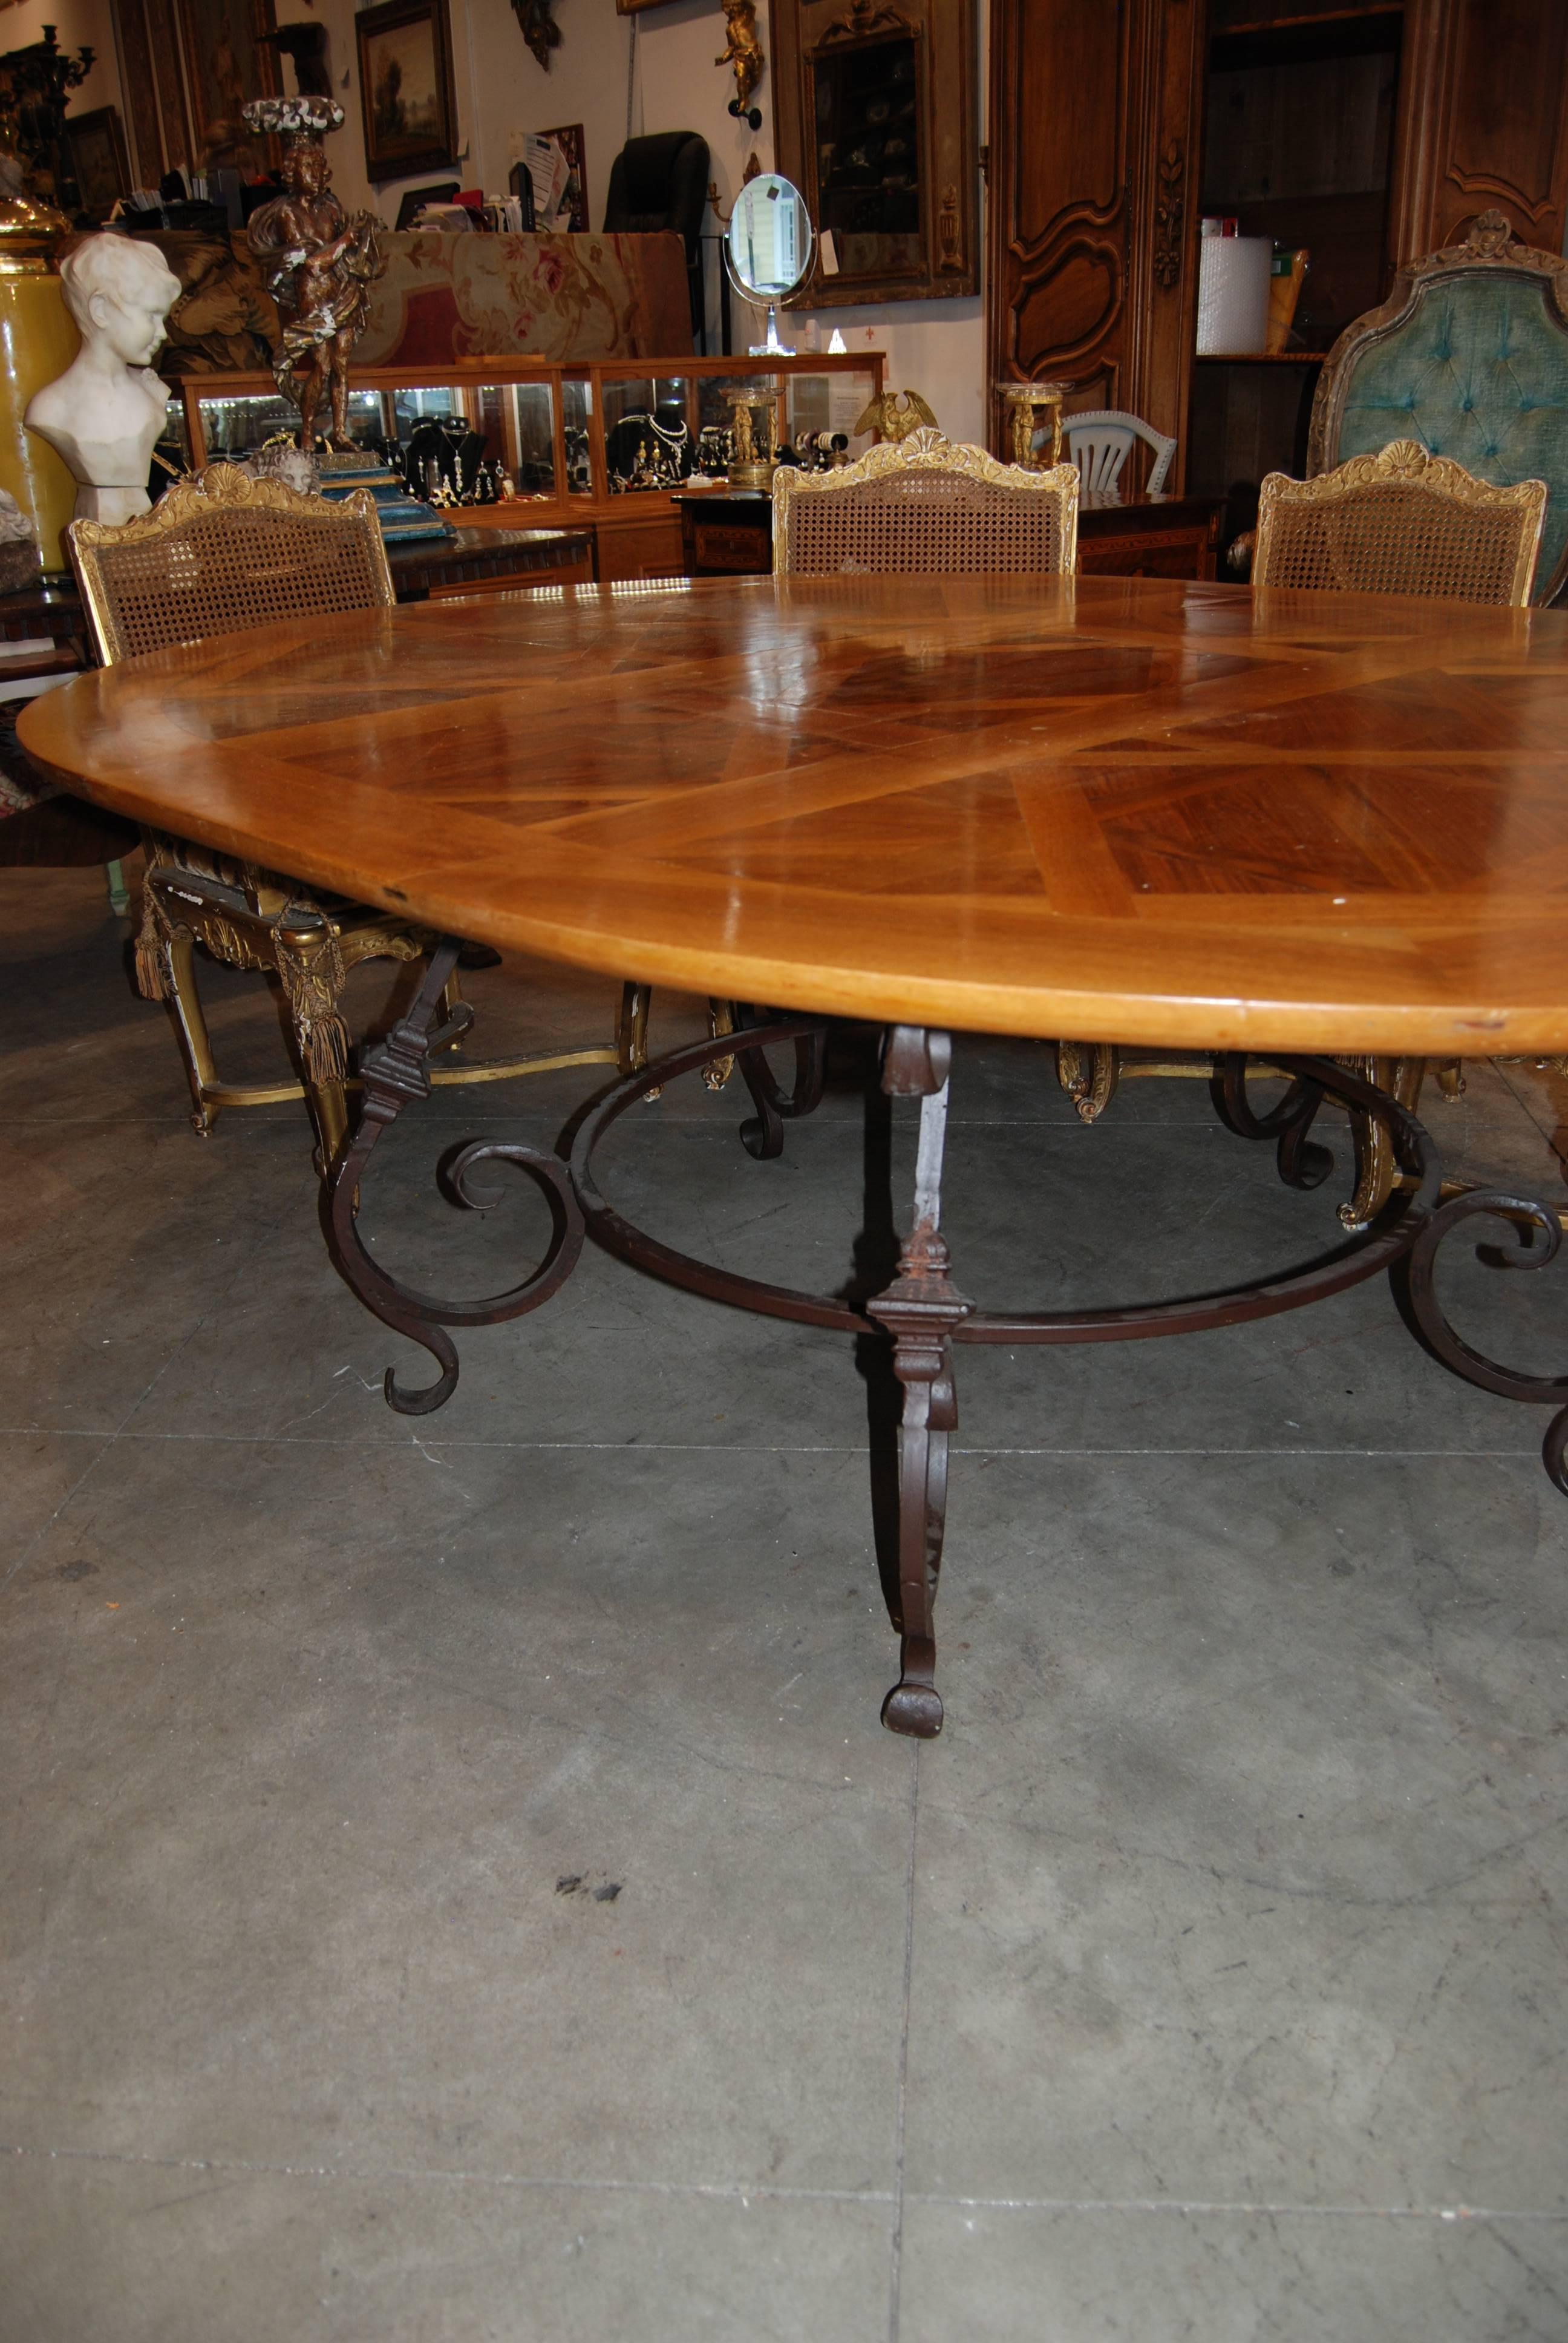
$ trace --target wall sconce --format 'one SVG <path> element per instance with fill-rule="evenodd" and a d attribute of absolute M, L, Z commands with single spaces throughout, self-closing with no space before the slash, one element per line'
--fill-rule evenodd
<path fill-rule="evenodd" d="M 766 61 L 758 37 L 755 0 L 721 0 L 727 25 L 727 46 L 715 65 L 733 67 L 737 94 L 727 108 L 730 116 L 746 122 L 753 133 L 761 129 L 761 112 L 749 102 L 763 75 Z"/>

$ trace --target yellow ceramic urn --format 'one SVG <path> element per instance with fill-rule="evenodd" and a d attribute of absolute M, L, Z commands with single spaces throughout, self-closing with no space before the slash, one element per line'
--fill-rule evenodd
<path fill-rule="evenodd" d="M 60 534 L 73 516 L 77 486 L 66 464 L 47 443 L 25 430 L 24 413 L 35 392 L 65 372 L 77 354 L 80 337 L 65 307 L 54 256 L 60 238 L 70 232 L 64 216 L 14 191 L 0 196 L 0 487 L 9 492 L 34 529 L 45 574 L 69 568 Z"/>

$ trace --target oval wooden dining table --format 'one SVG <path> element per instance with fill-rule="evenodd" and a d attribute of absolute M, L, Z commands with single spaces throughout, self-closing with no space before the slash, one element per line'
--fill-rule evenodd
<path fill-rule="evenodd" d="M 640 1267 L 739 1305 L 849 1332 L 881 1326 L 902 1393 L 900 1550 L 902 1670 L 883 1715 L 900 1731 L 938 1730 L 934 1631 L 956 1343 L 1122 1340 L 1261 1316 L 1394 1269 L 1430 1349 L 1483 1387 L 1554 1407 L 1546 1464 L 1568 1491 L 1568 1381 L 1519 1375 L 1473 1351 L 1443 1319 L 1433 1291 L 1436 1251 L 1457 1224 L 1484 1212 L 1532 1238 L 1531 1266 L 1556 1251 L 1558 1214 L 1538 1199 L 1491 1192 L 1442 1199 L 1435 1151 L 1415 1117 L 1340 1061 L 1392 1053 L 1447 1058 L 1568 1050 L 1568 616 L 1404 598 L 1281 593 L 1165 580 L 852 577 L 543 590 L 266 628 L 125 663 L 34 701 L 19 736 L 43 769 L 104 807 L 467 938 L 747 1005 L 739 1032 L 689 1045 L 618 1084 L 580 1120 L 569 1173 L 542 1152 L 476 1141 L 455 1167 L 458 1194 L 479 1162 L 509 1155 L 548 1190 L 556 1226 L 547 1260 L 508 1293 L 463 1306 L 403 1288 L 358 1243 L 355 1201 L 379 1131 L 425 1086 L 453 943 L 437 951 L 412 1011 L 364 1065 L 364 1114 L 332 1184 L 339 1264 L 373 1309 L 427 1345 L 443 1372 L 428 1392 L 387 1393 L 410 1411 L 440 1404 L 457 1379 L 450 1327 L 520 1314 L 560 1286 L 586 1228 Z M 1285 1179 L 1312 1184 L 1312 1119 L 1327 1094 L 1392 1131 L 1405 1180 L 1375 1225 L 1305 1269 L 1215 1296 L 1053 1316 L 980 1310 L 956 1286 L 939 1221 L 950 1037 L 954 1029 L 1219 1052 L 1216 1104 L 1236 1131 L 1275 1142 Z M 630 1225 L 598 1192 L 592 1148 L 635 1097 L 735 1054 L 756 1105 L 747 1144 L 769 1154 L 820 1094 L 825 1018 L 864 1020 L 883 1029 L 883 1087 L 922 1101 L 914 1213 L 894 1283 L 862 1305 L 781 1288 L 678 1254 Z M 1260 1052 L 1292 1080 L 1267 1114 L 1249 1103 L 1245 1061 Z"/>

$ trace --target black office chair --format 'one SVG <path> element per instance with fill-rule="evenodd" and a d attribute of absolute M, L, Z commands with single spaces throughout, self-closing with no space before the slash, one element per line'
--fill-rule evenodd
<path fill-rule="evenodd" d="M 454 180 L 407 190 L 401 197 L 397 222 L 397 231 L 400 232 L 412 227 L 420 210 L 427 204 L 449 202 L 459 191 L 461 181 Z"/>
<path fill-rule="evenodd" d="M 677 131 L 632 139 L 623 147 L 611 166 L 604 225 L 606 232 L 649 233 L 670 229 L 682 236 L 686 253 L 693 329 L 699 347 L 706 324 L 699 237 L 707 196 L 710 156 L 706 140 L 692 131 Z"/>

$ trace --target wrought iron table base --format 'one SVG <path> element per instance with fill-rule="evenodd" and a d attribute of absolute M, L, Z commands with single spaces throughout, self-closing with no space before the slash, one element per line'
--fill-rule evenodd
<path fill-rule="evenodd" d="M 555 1226 L 544 1260 L 519 1285 L 481 1302 L 459 1303 L 406 1289 L 369 1257 L 357 1232 L 357 1191 L 378 1137 L 409 1100 L 429 1095 L 427 1059 L 450 1034 L 437 1024 L 451 943 L 437 953 L 408 1015 L 363 1063 L 364 1117 L 334 1176 L 327 1207 L 335 1258 L 350 1286 L 377 1315 L 430 1351 L 441 1372 L 434 1385 L 408 1393 L 387 1370 L 385 1394 L 400 1413 L 425 1413 L 443 1404 L 456 1386 L 459 1363 L 447 1327 L 498 1322 L 536 1309 L 566 1282 L 587 1233 L 622 1260 L 687 1290 L 757 1312 L 860 1336 L 879 1328 L 891 1342 L 891 1367 L 900 1387 L 898 1569 L 900 1674 L 881 1711 L 890 1729 L 928 1739 L 940 1731 L 944 1709 L 935 1682 L 935 1604 L 943 1549 L 949 1440 L 958 1423 L 953 1351 L 956 1342 L 1062 1343 L 1142 1339 L 1240 1323 L 1307 1305 L 1387 1270 L 1398 1282 L 1404 1312 L 1425 1348 L 1459 1376 L 1498 1395 L 1554 1407 L 1543 1453 L 1553 1483 L 1568 1495 L 1568 1379 L 1517 1374 L 1473 1349 L 1450 1325 L 1434 1292 L 1436 1255 L 1457 1226 L 1475 1219 L 1500 1222 L 1516 1241 L 1507 1266 L 1542 1268 L 1557 1254 L 1562 1232 L 1556 1211 L 1536 1198 L 1501 1191 L 1466 1192 L 1442 1203 L 1438 1153 L 1423 1126 L 1406 1108 L 1331 1059 L 1270 1054 L 1291 1085 L 1269 1114 L 1257 1115 L 1246 1095 L 1246 1058 L 1227 1057 L 1215 1081 L 1216 1105 L 1237 1135 L 1274 1143 L 1282 1179 L 1297 1187 L 1317 1186 L 1333 1160 L 1309 1134 L 1325 1095 L 1384 1121 L 1412 1182 L 1371 1228 L 1302 1270 L 1216 1292 L 1123 1308 L 1050 1313 L 983 1312 L 955 1286 L 940 1219 L 951 1041 L 946 1033 L 895 1025 L 883 1037 L 880 1081 L 889 1095 L 921 1101 L 912 1218 L 891 1283 L 863 1303 L 772 1284 L 686 1255 L 628 1222 L 598 1191 L 593 1152 L 614 1121 L 647 1094 L 726 1055 L 736 1058 L 758 1111 L 740 1134 L 754 1156 L 778 1155 L 786 1121 L 813 1111 L 822 1096 L 827 1026 L 820 1019 L 779 1018 L 686 1045 L 610 1087 L 579 1121 L 568 1163 L 523 1145 L 477 1141 L 462 1149 L 447 1172 L 456 1199 L 472 1210 L 487 1208 L 467 1183 L 481 1162 L 510 1161 L 545 1190 Z M 792 1044 L 797 1062 L 793 1090 L 780 1089 L 763 1053 Z"/>

